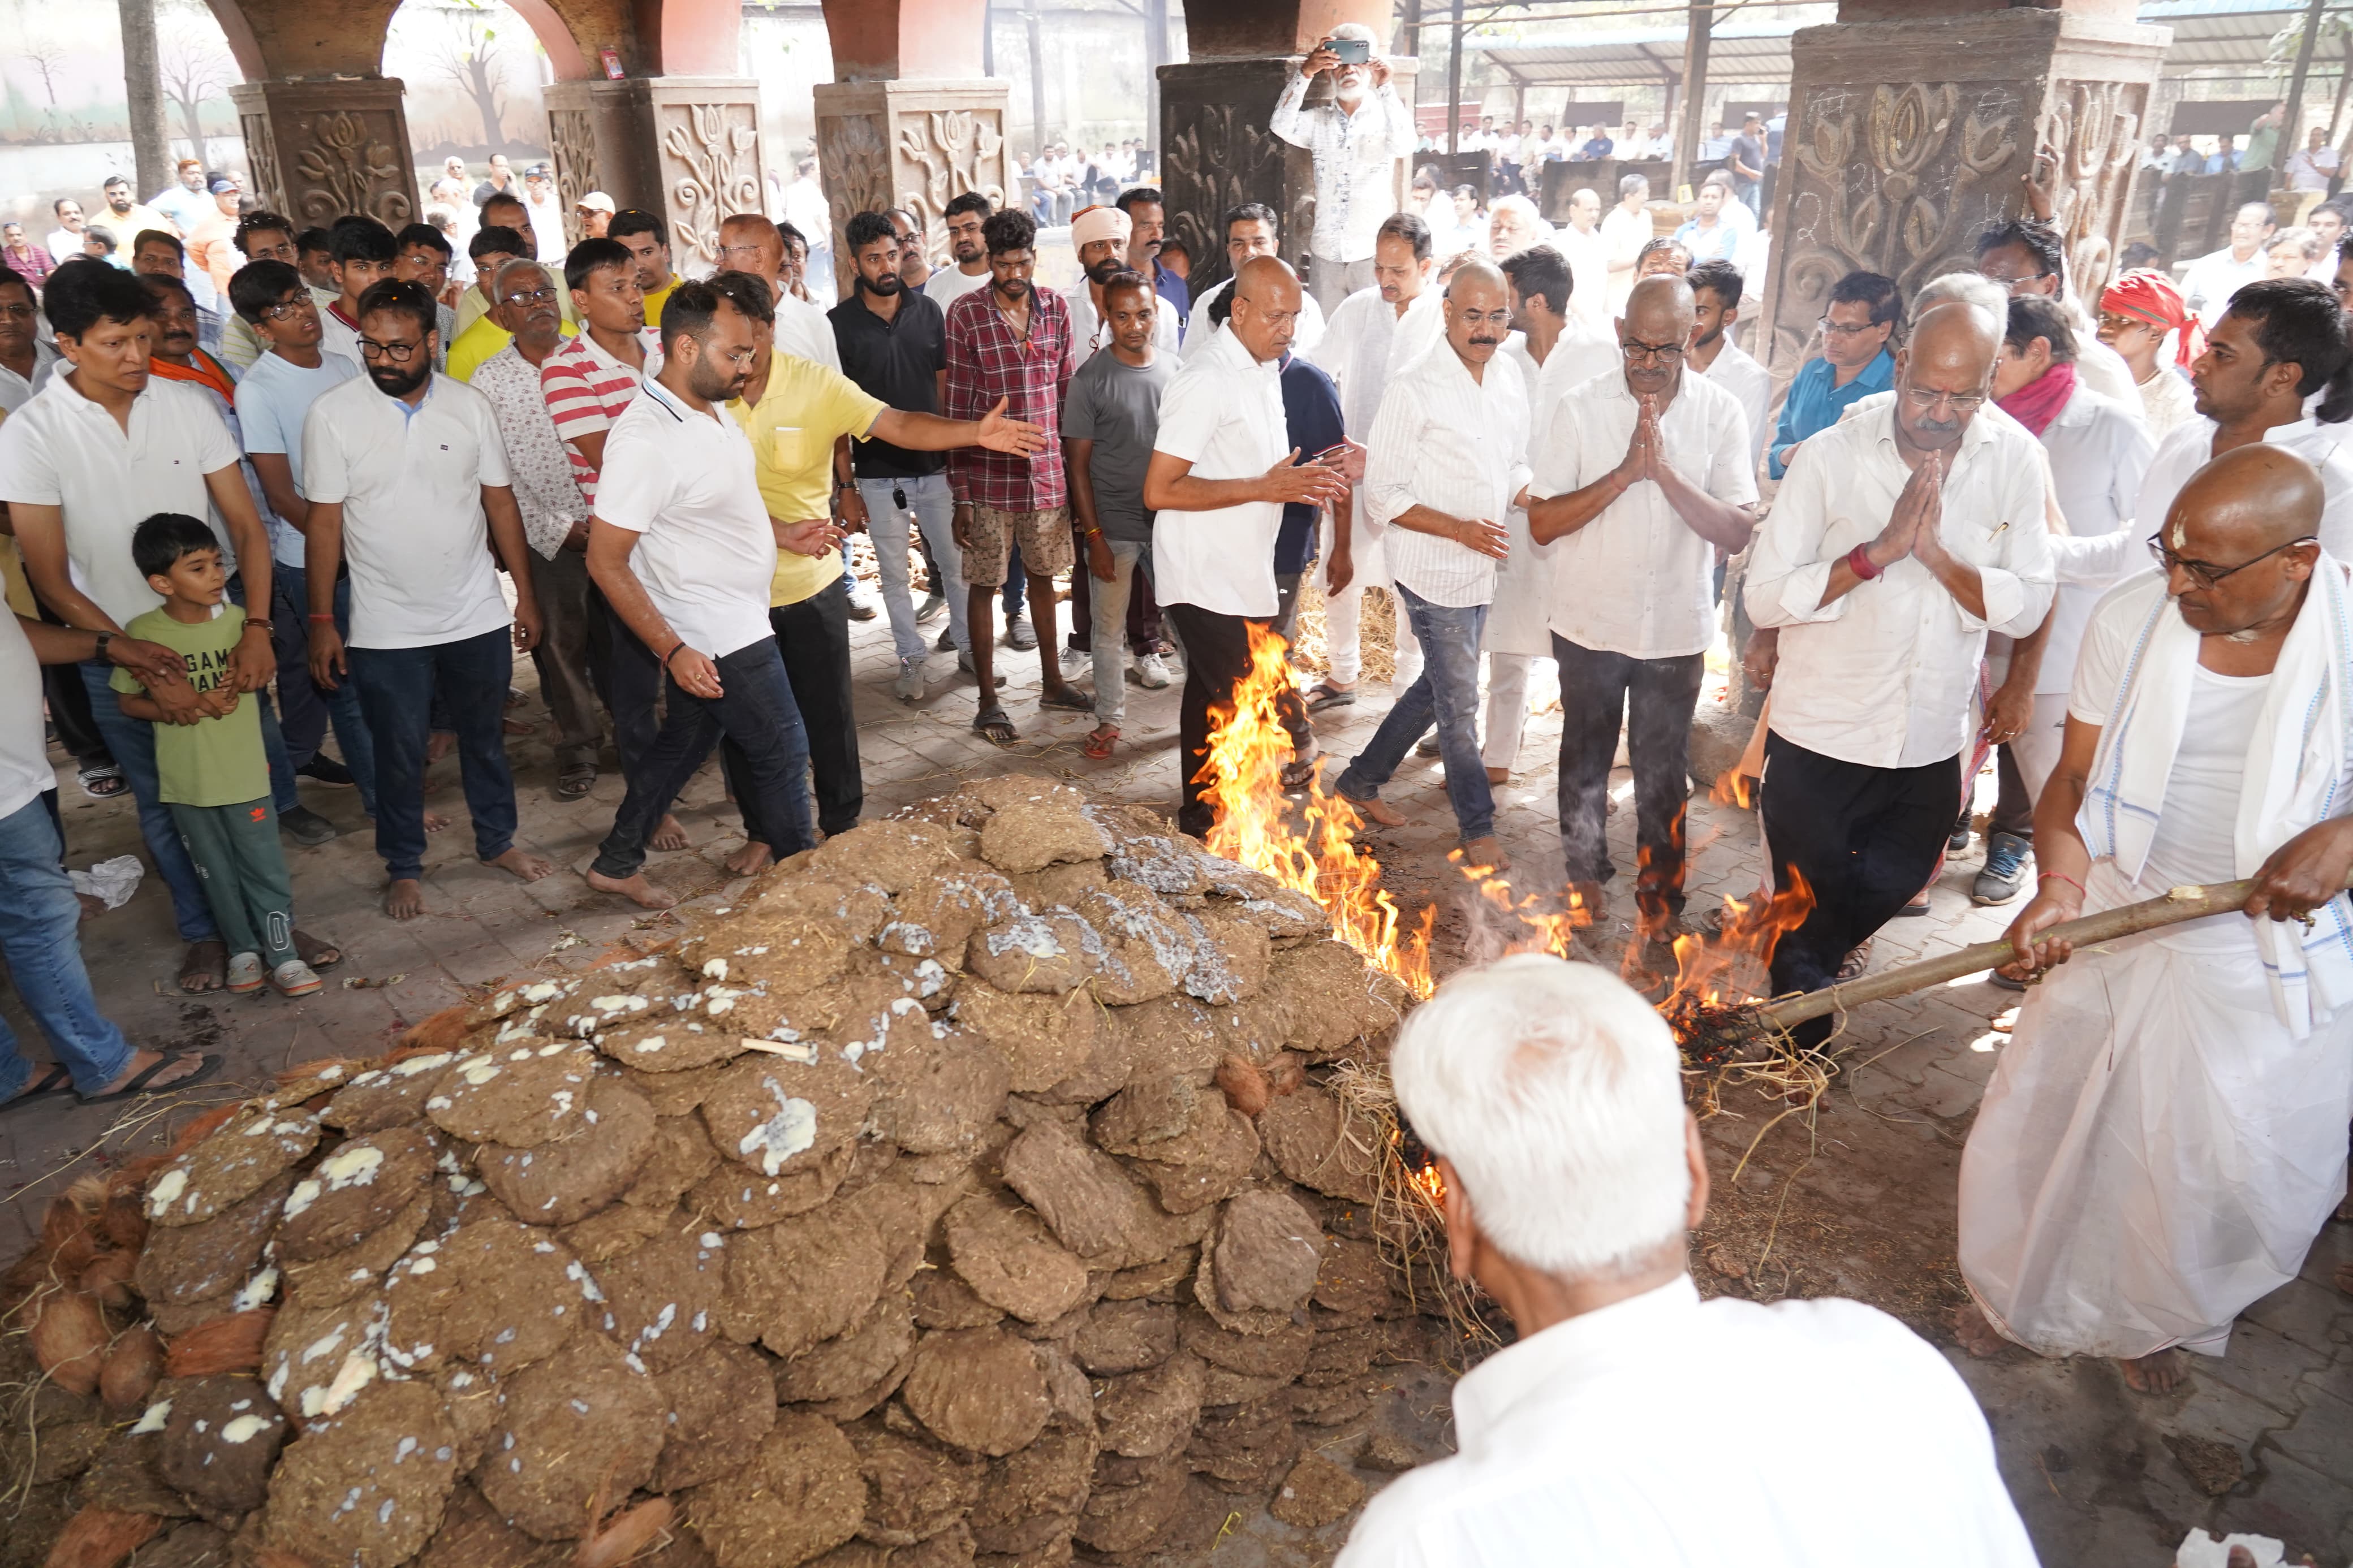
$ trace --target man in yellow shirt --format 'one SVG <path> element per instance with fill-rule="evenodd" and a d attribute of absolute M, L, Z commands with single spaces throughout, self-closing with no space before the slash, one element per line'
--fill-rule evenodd
<path fill-rule="evenodd" d="M 523 237 L 505 226 L 488 226 L 478 230 L 469 245 L 469 255 L 477 270 L 477 280 L 460 295 L 460 315 L 468 300 L 485 300 L 500 268 L 512 259 L 533 259 Z M 487 310 L 460 327 L 447 351 L 447 373 L 452 379 L 470 383 L 475 370 L 506 347 L 513 337 Z M 577 331 L 569 290 L 560 288 L 560 276 L 556 291 L 560 312 L 559 331 L 565 336 L 575 335 Z"/>
<path fill-rule="evenodd" d="M 724 271 L 710 281 L 755 324 L 754 370 L 739 399 L 726 405 L 753 445 L 759 489 L 776 534 L 780 555 L 772 585 L 770 619 L 809 741 L 819 828 L 829 837 L 856 826 L 863 801 L 850 675 L 848 582 L 843 573 L 832 458 L 837 439 L 877 437 L 910 450 L 944 450 L 970 445 L 1029 455 L 1045 449 L 1040 427 L 1004 417 L 1004 402 L 979 421 L 957 421 L 892 408 L 830 367 L 774 350 L 774 300 L 765 280 L 748 273 Z M 731 871 L 746 876 L 771 863 L 771 847 L 754 837 L 726 862 Z M 737 800 L 756 798 L 733 742 L 723 742 L 723 759 Z"/>

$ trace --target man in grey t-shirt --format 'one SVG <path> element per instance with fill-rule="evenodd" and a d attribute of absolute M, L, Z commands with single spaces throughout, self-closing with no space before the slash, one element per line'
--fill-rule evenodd
<path fill-rule="evenodd" d="M 1072 502 L 1085 549 L 1091 607 L 1096 728 L 1085 741 L 1085 754 L 1099 761 L 1112 756 L 1124 718 L 1125 623 L 1132 580 L 1140 558 L 1147 560 L 1153 519 L 1143 503 L 1143 483 L 1157 432 L 1159 400 L 1178 368 L 1174 357 L 1156 354 L 1152 343 L 1158 313 L 1151 282 L 1132 272 L 1115 279 L 1103 288 L 1103 307 L 1111 339 L 1109 350 L 1093 354 L 1071 379 L 1066 394 L 1061 433 L 1068 455 Z"/>

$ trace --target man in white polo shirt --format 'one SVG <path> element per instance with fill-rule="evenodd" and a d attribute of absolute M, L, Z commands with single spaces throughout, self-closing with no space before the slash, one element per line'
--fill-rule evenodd
<path fill-rule="evenodd" d="M 432 709 L 438 695 L 457 732 L 461 775 L 479 858 L 530 882 L 554 868 L 514 844 L 518 810 L 501 730 L 513 653 L 535 647 L 542 626 L 531 579 L 531 562 L 498 423 L 483 395 L 431 369 L 438 341 L 436 301 L 419 282 L 385 279 L 359 299 L 357 341 L 368 372 L 321 395 L 311 406 L 302 428 L 312 678 L 330 689 L 348 673 L 376 747 L 377 848 L 390 874 L 385 909 L 397 921 L 422 914 L 421 872 L 426 839 L 424 774 Z M 333 617 L 337 569 L 350 567 L 349 652 Z M 511 618 L 494 568 L 491 549 L 513 579 L 519 603 Z"/>
<path fill-rule="evenodd" d="M 811 846 L 807 739 L 770 622 L 771 586 L 777 564 L 777 538 L 760 490 L 752 443 L 741 426 L 717 406 L 743 394 L 758 348 L 754 323 L 706 280 L 677 284 L 665 306 L 662 366 L 610 430 L 586 548 L 590 573 L 617 616 L 656 658 L 666 675 L 667 714 L 650 750 L 628 773 L 626 797 L 586 878 L 589 885 L 658 910 L 676 901 L 641 873 L 649 840 L 674 798 L 723 735 L 741 751 L 745 797 L 738 803 L 778 861 Z"/>
<path fill-rule="evenodd" d="M 1208 754 L 1211 704 L 1231 704 L 1235 687 L 1250 672 L 1251 631 L 1263 629 L 1279 609 L 1273 552 L 1285 501 L 1324 505 L 1346 494 L 1340 473 L 1288 450 L 1279 370 L 1303 309 L 1301 287 L 1290 266 L 1270 255 L 1250 258 L 1238 272 L 1229 327 L 1182 368 L 1162 400 L 1159 426 L 1145 479 L 1144 505 L 1156 512 L 1153 551 L 1155 592 L 1186 647 L 1187 675 L 1180 707 L 1181 830 L 1200 837 L 1213 825 L 1198 777 Z M 1316 754 L 1314 738 L 1295 690 L 1283 700 L 1283 718 L 1294 747 L 1286 781 L 1303 782 Z"/>
<path fill-rule="evenodd" d="M 1683 906 L 1684 820 L 1689 794 L 1688 735 L 1715 628 L 1713 573 L 1719 553 L 1745 549 L 1754 527 L 1754 456 L 1745 415 L 1735 394 L 1688 369 L 1685 360 L 1697 313 L 1693 289 L 1679 277 L 1648 277 L 1634 285 L 1617 327 L 1624 360 L 1619 374 L 1593 377 L 1568 392 L 1533 444 L 1537 458 L 1529 513 L 1533 540 L 1554 547 L 1550 623 L 1564 696 L 1557 810 L 1567 880 L 1591 914 L 1602 910 L 1602 886 L 1615 875 L 1606 838 L 1609 776 L 1622 727 L 1634 774 L 1640 860 L 1636 894 L 1642 932 L 1664 940 Z"/>
<path fill-rule="evenodd" d="M 86 631 L 113 632 L 162 603 L 133 562 L 130 540 L 139 522 L 156 512 L 174 511 L 208 520 L 218 538 L 237 597 L 249 607 L 246 632 L 233 658 L 235 684 L 242 691 L 266 691 L 276 667 L 270 641 L 271 560 L 267 536 L 243 474 L 238 448 L 211 396 L 201 388 L 152 375 L 153 305 L 140 279 L 100 263 L 69 262 L 50 277 L 44 306 L 70 373 L 58 374 L 0 427 L 0 489 L 35 592 L 63 622 Z M 200 879 L 160 798 L 153 725 L 123 717 L 109 685 L 111 668 L 97 659 L 81 666 L 99 731 L 132 784 L 148 850 L 172 893 L 177 927 L 190 946 L 178 978 L 183 991 L 207 992 L 224 985 L 227 959 Z M 176 723 L 206 716 L 195 688 L 166 685 L 150 692 Z M 274 718 L 265 703 L 265 740 L 283 764 Z"/>

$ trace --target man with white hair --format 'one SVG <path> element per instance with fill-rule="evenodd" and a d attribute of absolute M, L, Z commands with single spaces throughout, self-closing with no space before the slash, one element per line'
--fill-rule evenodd
<path fill-rule="evenodd" d="M 1607 316 L 1613 317 L 1621 310 L 1636 279 L 1636 267 L 1642 249 L 1656 235 L 1655 225 L 1647 208 L 1650 190 L 1646 176 L 1630 173 L 1620 179 L 1620 199 L 1602 221 L 1599 229 L 1608 247 L 1609 285 Z"/>
<path fill-rule="evenodd" d="M 1831 1297 L 1767 1304 L 1699 1295 L 1690 1274 L 1688 1232 L 1704 1218 L 1710 1181 L 1697 1126 L 1682 1100 L 1680 1052 L 1662 1020 L 1628 986 L 1601 967 L 1526 953 L 1457 973 L 1406 1019 L 1390 1063 L 1400 1110 L 1438 1161 L 1451 1272 L 1476 1284 L 1513 1320 L 1517 1339 L 1462 1377 L 1452 1393 L 1457 1454 L 1401 1477 L 1370 1500 L 1336 1568 L 1519 1568 L 1531 1563 L 1804 1563 L 1809 1568 L 2032 1568 L 2036 1554 L 2000 1477 L 1986 1418 L 1944 1355 L 1878 1309 Z M 1691 1412 L 1715 1408 L 1775 1411 L 1775 1441 L 1720 1447 L 1693 1467 Z"/>
<path fill-rule="evenodd" d="M 1310 243 L 1310 288 L 1319 306 L 1328 312 L 1350 293 L 1371 285 L 1375 230 L 1397 206 L 1398 160 L 1411 158 L 1418 140 L 1411 111 L 1390 84 L 1390 73 L 1372 31 L 1360 24 L 1345 23 L 1333 29 L 1303 60 L 1270 114 L 1270 133 L 1311 153 L 1314 169 L 1315 218 Z M 1332 77 L 1331 100 L 1310 108 L 1303 103 L 1314 77 L 1328 71 Z M 1343 62 L 1333 44 L 1343 39 L 1366 47 L 1363 63 Z"/>
<path fill-rule="evenodd" d="M 1491 206 L 1488 228 L 1488 253 L 1497 262 L 1518 252 L 1550 240 L 1554 230 L 1542 219 L 1533 201 L 1525 195 L 1513 195 L 1498 198 Z"/>

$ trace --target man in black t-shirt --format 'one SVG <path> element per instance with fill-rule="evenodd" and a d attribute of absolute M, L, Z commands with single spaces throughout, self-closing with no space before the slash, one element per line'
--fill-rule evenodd
<path fill-rule="evenodd" d="M 1731 174 L 1735 195 L 1748 205 L 1753 215 L 1761 217 L 1759 194 L 1767 159 L 1761 117 L 1751 112 L 1745 117 L 1741 132 L 1733 141 L 1725 163 L 1725 170 Z"/>

